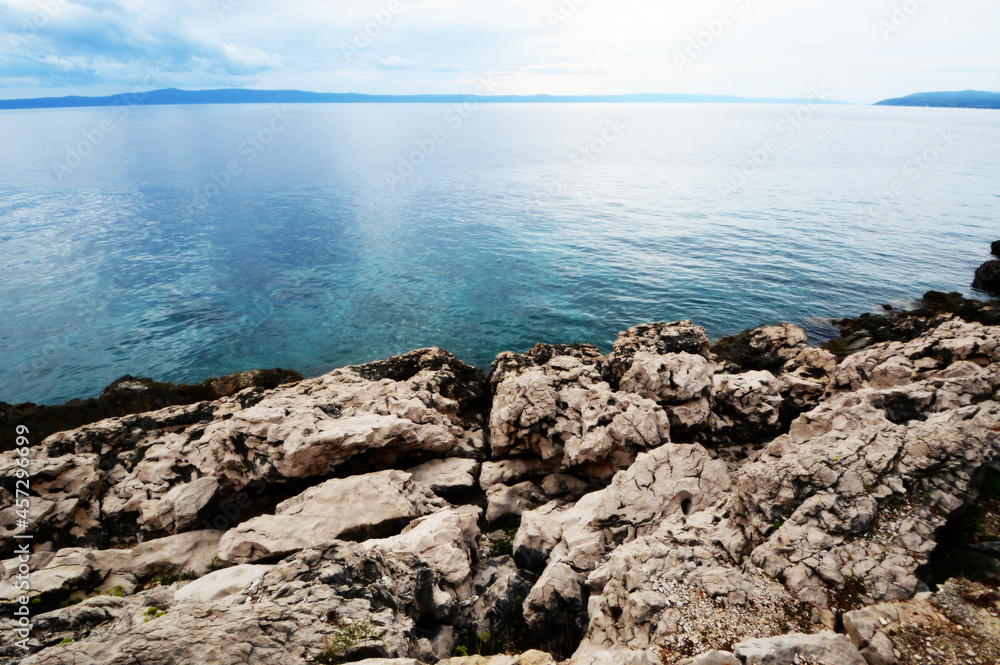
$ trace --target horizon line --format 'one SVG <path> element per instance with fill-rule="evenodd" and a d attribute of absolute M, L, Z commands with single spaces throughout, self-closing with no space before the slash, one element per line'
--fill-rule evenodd
<path fill-rule="evenodd" d="M 596 102 L 609 101 L 653 103 L 657 102 L 772 103 L 789 104 L 809 102 L 815 103 L 854 105 L 858 103 L 834 100 L 820 94 L 804 97 L 747 97 L 736 95 L 712 93 L 667 93 L 569 94 L 536 93 L 527 95 L 480 93 L 483 85 L 475 93 L 426 93 L 404 94 L 341 92 L 319 92 L 291 89 L 223 88 L 188 89 L 173 87 L 158 89 L 135 88 L 131 91 L 106 95 L 70 95 L 0 99 L 0 109 L 56 108 L 69 107 L 79 103 L 91 106 L 100 106 L 102 102 L 112 103 L 117 100 L 128 99 L 135 105 L 159 105 L 199 103 L 191 98 L 214 94 L 218 98 L 209 103 L 238 103 L 252 97 L 258 102 L 272 101 L 260 97 L 274 96 L 273 101 L 291 103 L 356 103 L 362 101 L 376 101 L 389 103 L 424 102 L 480 101 L 484 103 L 534 102 Z M 280 97 L 295 96 L 297 100 L 280 99 Z"/>
<path fill-rule="evenodd" d="M 277 103 L 293 104 L 322 103 L 489 103 L 494 104 L 517 103 L 664 103 L 853 105 L 864 106 L 890 105 L 907 106 L 970 106 L 949 104 L 893 103 L 933 97 L 983 95 L 1000 97 L 1000 93 L 977 90 L 925 92 L 868 103 L 849 102 L 832 99 L 823 86 L 813 86 L 810 97 L 746 97 L 727 94 L 699 93 L 637 93 L 576 95 L 539 93 L 529 95 L 493 94 L 492 82 L 482 79 L 475 93 L 374 94 L 350 92 L 327 93 L 288 89 L 226 88 L 186 89 L 174 87 L 158 89 L 135 88 L 130 92 L 98 96 L 72 95 L 26 98 L 0 99 L 0 110 L 31 110 L 65 108 L 89 108 L 113 106 L 222 105 Z M 992 100 L 987 108 L 997 108 Z"/>

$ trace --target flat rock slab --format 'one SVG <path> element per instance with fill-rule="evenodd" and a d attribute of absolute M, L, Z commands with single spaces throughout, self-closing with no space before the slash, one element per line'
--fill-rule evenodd
<path fill-rule="evenodd" d="M 269 565 L 256 565 L 246 564 L 214 572 L 174 591 L 174 599 L 178 601 L 210 602 L 222 599 L 237 594 L 261 578 L 274 567 Z"/>
<path fill-rule="evenodd" d="M 313 545 L 321 545 L 356 534 L 367 535 L 377 533 L 381 528 L 390 527 L 443 508 L 447 505 L 426 486 L 415 481 L 410 473 L 394 470 L 388 470 L 365 475 L 327 481 L 279 504 L 274 514 L 256 517 L 227 532 L 221 541 L 219 557 L 224 562 L 248 563 L 287 555 Z"/>
<path fill-rule="evenodd" d="M 453 458 L 449 459 L 432 460 L 407 470 L 415 481 L 425 485 L 435 492 L 445 492 L 470 489 L 476 485 L 476 475 L 478 474 L 480 465 L 477 461 L 470 459 Z"/>
<path fill-rule="evenodd" d="M 796 633 L 774 638 L 749 640 L 736 646 L 735 655 L 745 665 L 797 665 L 801 663 L 820 663 L 824 665 L 867 665 L 866 661 L 846 636 L 830 632 L 825 632 L 811 635 Z"/>

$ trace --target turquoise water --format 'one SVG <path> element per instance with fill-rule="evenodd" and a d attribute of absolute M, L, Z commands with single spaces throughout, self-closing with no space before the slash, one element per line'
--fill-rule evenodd
<path fill-rule="evenodd" d="M 500 350 L 523 350 L 537 342 L 592 342 L 608 349 L 618 331 L 640 322 L 691 317 L 716 337 L 764 323 L 853 314 L 934 289 L 969 291 L 972 274 L 1000 233 L 1000 113 L 979 110 L 735 105 L 489 105 L 467 111 L 434 105 L 295 105 L 283 110 L 264 106 L 207 106 L 0 112 L 0 400 L 54 402 L 93 395 L 124 373 L 186 383 L 253 367 L 283 366 L 312 376 L 345 364 L 372 360 L 425 345 L 439 345 L 484 368 Z M 753 154 L 760 164 L 746 181 L 738 171 Z"/>

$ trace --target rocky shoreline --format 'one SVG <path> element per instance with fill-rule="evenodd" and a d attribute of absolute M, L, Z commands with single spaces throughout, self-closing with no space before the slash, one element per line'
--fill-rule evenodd
<path fill-rule="evenodd" d="M 845 336 L 819 349 L 795 325 L 763 326 L 711 344 L 702 328 L 689 321 L 641 325 L 621 333 L 608 356 L 592 345 L 538 345 L 525 353 L 500 353 L 487 375 L 439 349 L 425 349 L 309 379 L 276 373 L 226 382 L 215 394 L 149 411 L 140 381 L 127 385 L 135 411 L 104 416 L 51 433 L 7 418 L 5 429 L 25 428 L 30 449 L 0 452 L 0 529 L 9 543 L 21 531 L 13 478 L 30 482 L 30 591 L 18 588 L 21 560 L 8 550 L 0 572 L 0 664 L 365 663 L 369 665 L 546 665 L 571 658 L 574 665 L 1000 663 L 1000 305 L 929 292 L 917 308 L 838 322 Z M 17 646 L 20 607 L 31 610 L 30 650 Z M 44 422 L 46 414 L 23 408 L 18 416 Z"/>

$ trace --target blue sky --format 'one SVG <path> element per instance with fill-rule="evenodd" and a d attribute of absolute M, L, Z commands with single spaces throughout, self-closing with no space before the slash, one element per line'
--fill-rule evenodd
<path fill-rule="evenodd" d="M 864 103 L 918 91 L 976 89 L 1000 91 L 1000 51 L 995 34 L 1000 22 L 1000 2 L 993 0 L 516 0 L 354 0 L 350 2 L 299 0 L 0 0 L 0 98 L 110 94 L 143 87 L 298 89 L 318 91 L 403 94 L 473 92 L 482 76 L 491 76 L 501 94 L 711 93 L 763 97 L 802 97 L 821 84 L 837 99 Z"/>

